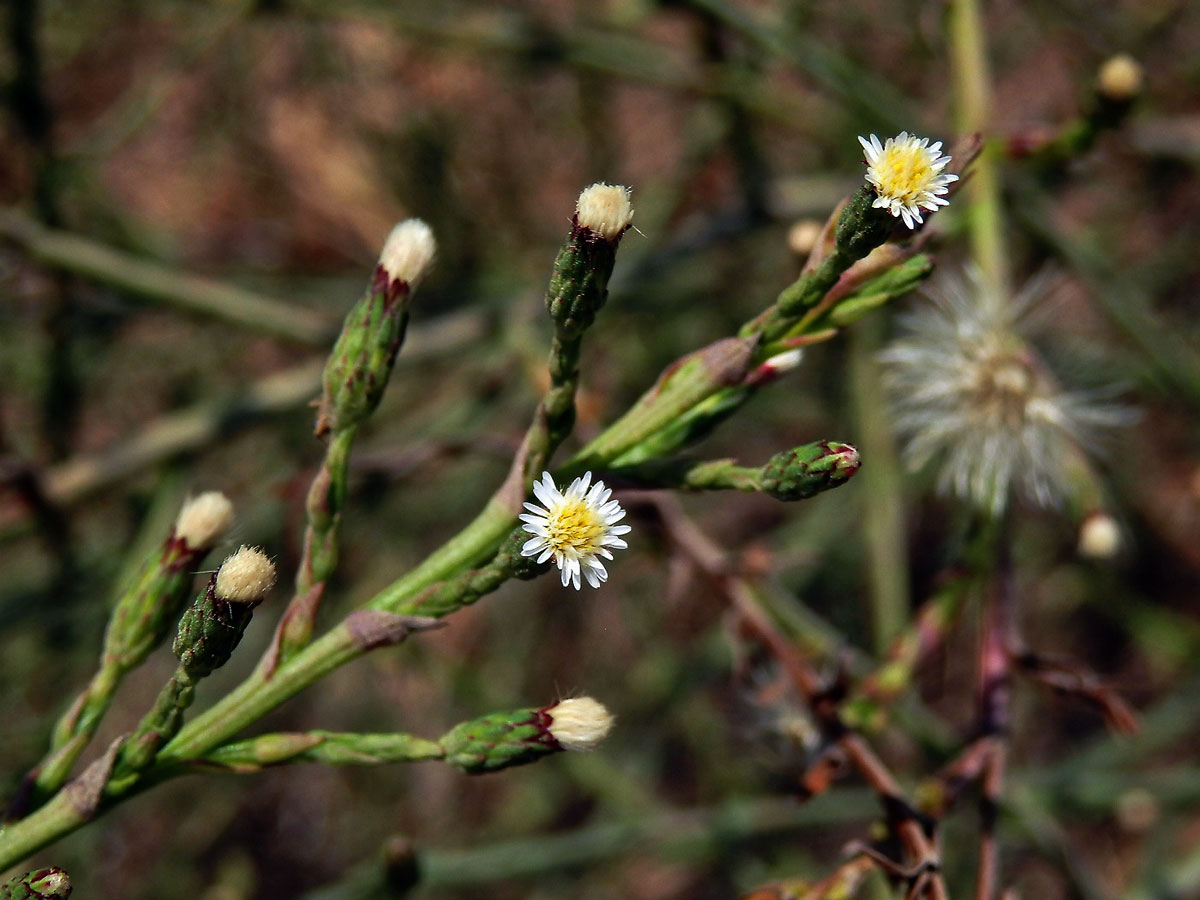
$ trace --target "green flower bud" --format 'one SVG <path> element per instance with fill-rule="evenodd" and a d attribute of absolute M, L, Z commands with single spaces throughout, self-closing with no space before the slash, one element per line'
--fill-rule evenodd
<path fill-rule="evenodd" d="M 556 259 L 546 297 L 546 304 L 560 339 L 577 339 L 593 322 L 596 314 L 607 300 L 607 285 L 615 263 L 616 250 L 622 235 L 629 228 L 633 213 L 629 189 L 622 186 L 597 183 L 584 190 L 579 197 L 570 233 Z"/>
<path fill-rule="evenodd" d="M 322 397 L 316 430 L 319 435 L 331 430 L 341 430 L 359 423 L 373 412 L 381 398 L 406 331 L 409 301 L 412 293 L 431 267 L 436 250 L 436 243 L 429 227 L 419 219 L 411 219 L 397 225 L 386 240 L 369 289 L 347 315 L 340 335 L 331 353 L 324 373 Z"/>
<path fill-rule="evenodd" d="M 225 561 L 204 590 L 184 614 L 179 625 L 173 648 L 183 669 L 192 680 L 204 677 L 227 662 L 239 642 L 252 616 L 252 611 L 274 584 L 275 567 L 261 550 L 244 546 Z"/>
<path fill-rule="evenodd" d="M 856 473 L 861 463 L 858 452 L 852 445 L 828 441 L 819 441 L 774 455 L 762 469 L 762 490 L 779 500 L 790 501 L 805 499 L 846 482 Z"/>
<path fill-rule="evenodd" d="M 470 774 L 479 774 L 532 762 L 545 754 L 568 750 L 590 750 L 599 744 L 611 729 L 613 718 L 604 706 L 590 697 L 566 699 L 549 707 L 492 714 L 457 726 L 439 740 L 445 751 L 445 761 Z"/>
<path fill-rule="evenodd" d="M 865 185 L 853 195 L 839 216 L 835 232 L 835 245 L 838 251 L 855 260 L 863 258 L 872 250 L 883 243 L 891 233 L 895 220 L 887 209 L 874 206 L 877 191 L 869 185 Z"/>
<path fill-rule="evenodd" d="M 187 501 L 182 507 L 171 535 L 146 560 L 131 586 L 121 596 L 114 609 L 105 635 L 104 663 L 122 672 L 135 668 L 164 639 L 171 624 L 184 602 L 192 582 L 194 570 L 207 553 L 232 525 L 234 516 L 233 506 L 223 494 L 214 491 L 204 493 Z"/>
<path fill-rule="evenodd" d="M 69 897 L 73 889 L 68 874 L 60 868 L 50 867 L 31 871 L 16 877 L 0 886 L 0 900 L 64 900 Z"/>
<path fill-rule="evenodd" d="M 495 560 L 516 579 L 527 581 L 532 580 L 548 572 L 554 564 L 549 560 L 538 564 L 535 555 L 527 556 L 522 554 L 522 548 L 530 538 L 530 534 L 518 525 L 498 548 Z"/>

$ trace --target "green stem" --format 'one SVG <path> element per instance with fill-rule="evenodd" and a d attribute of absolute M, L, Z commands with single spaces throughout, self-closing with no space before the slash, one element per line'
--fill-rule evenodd
<path fill-rule="evenodd" d="M 332 432 L 321 467 L 310 486 L 306 502 L 307 522 L 302 559 L 297 570 L 294 594 L 281 620 L 279 639 L 280 659 L 287 659 L 311 641 L 321 600 L 327 583 L 337 566 L 340 548 L 340 529 L 347 492 L 350 453 L 358 427 L 351 425 Z"/>
<path fill-rule="evenodd" d="M 59 721 L 52 738 L 51 752 L 36 768 L 37 800 L 47 797 L 65 783 L 77 759 L 89 744 L 99 723 L 109 708 L 124 674 L 123 668 L 103 659 L 101 664 L 88 686 Z"/>
<path fill-rule="evenodd" d="M 862 526 L 866 549 L 873 645 L 877 653 L 883 653 L 905 625 L 909 615 L 910 602 L 902 474 L 894 440 L 886 424 L 888 420 L 878 372 L 874 359 L 879 349 L 881 332 L 875 319 L 869 319 L 850 330 L 849 367 L 851 397 L 856 428 L 856 444 L 863 458 L 870 461 L 860 476 L 867 483 L 857 499 L 869 505 L 869 514 L 863 515 Z"/>
<path fill-rule="evenodd" d="M 363 654 L 375 645 L 356 638 L 349 617 L 272 672 L 261 666 L 227 696 L 184 727 L 157 755 L 155 769 L 166 768 L 201 757 L 292 696 L 330 672 Z M 518 570 L 525 561 L 520 555 L 511 539 L 485 567 L 462 572 L 454 577 L 427 582 L 423 591 L 416 586 L 384 607 L 375 600 L 366 608 L 400 614 L 442 618 L 495 590 L 511 576 L 525 577 Z"/>
<path fill-rule="evenodd" d="M 38 850 L 85 824 L 89 819 L 73 801 L 68 791 L 60 791 L 54 798 L 28 816 L 14 823 L 0 827 L 0 871 L 6 870 Z"/>
<path fill-rule="evenodd" d="M 991 83 L 984 30 L 978 0 L 951 0 L 948 25 L 956 100 L 957 127 L 961 134 L 981 133 L 986 135 L 991 127 Z M 1005 296 L 1011 289 L 997 166 L 999 147 L 988 139 L 973 166 L 971 177 L 963 187 L 970 201 L 967 212 L 971 256 L 987 286 Z"/>
<path fill-rule="evenodd" d="M 641 443 L 723 388 L 741 384 L 749 369 L 758 342 L 757 337 L 723 339 L 683 358 L 666 370 L 657 383 L 639 399 L 629 411 L 583 448 L 557 471 L 560 476 L 568 477 L 590 469 L 603 469 Z"/>
<path fill-rule="evenodd" d="M 331 765 L 373 765 L 436 760 L 444 759 L 446 752 L 440 743 L 401 733 L 344 733 L 320 730 L 310 732 L 265 734 L 243 741 L 224 745 L 207 754 L 197 765 L 197 771 L 209 771 L 215 766 L 239 773 L 255 772 L 269 766 L 298 762 L 313 762 Z"/>
<path fill-rule="evenodd" d="M 328 445 L 321 472 L 315 480 L 307 500 L 308 528 L 306 533 L 304 558 L 297 576 L 296 593 L 301 596 L 317 585 L 326 582 L 336 568 L 339 548 L 338 543 L 342 511 L 346 498 L 350 452 L 358 429 L 352 426 L 334 432 Z"/>
<path fill-rule="evenodd" d="M 257 670 L 219 702 L 186 725 L 158 754 L 155 765 L 169 766 L 198 758 L 303 689 L 328 673 L 363 654 L 365 650 L 356 644 L 346 624 L 341 623 L 302 650 L 297 655 L 274 671 L 269 680 L 262 670 Z"/>

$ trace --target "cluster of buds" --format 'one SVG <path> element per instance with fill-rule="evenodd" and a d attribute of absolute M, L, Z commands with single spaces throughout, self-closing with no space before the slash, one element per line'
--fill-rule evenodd
<path fill-rule="evenodd" d="M 90 682 L 56 723 L 49 753 L 31 774 L 33 797 L 46 798 L 66 781 L 76 760 L 91 739 L 123 678 L 144 661 L 150 652 L 164 640 L 187 595 L 196 566 L 233 524 L 233 505 L 219 492 L 206 492 L 186 502 L 165 542 L 153 550 L 117 601 L 106 628 L 100 666 Z"/>

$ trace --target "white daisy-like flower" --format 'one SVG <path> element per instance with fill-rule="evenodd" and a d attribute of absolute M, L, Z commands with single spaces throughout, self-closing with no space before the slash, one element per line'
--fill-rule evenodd
<path fill-rule="evenodd" d="M 542 505 L 524 503 L 528 513 L 520 515 L 524 530 L 535 535 L 522 546 L 522 556 L 536 556 L 538 564 L 553 558 L 561 573 L 562 585 L 581 589 L 581 574 L 594 589 L 607 580 L 608 574 L 599 557 L 612 560 L 610 549 L 624 549 L 629 545 L 619 537 L 631 531 L 630 526 L 616 524 L 626 515 L 618 501 L 610 499 L 612 492 L 601 480 L 591 485 L 591 471 L 573 480 L 564 492 L 559 490 L 549 472 L 544 472 L 541 479 L 533 483 L 533 492 Z"/>
<path fill-rule="evenodd" d="M 1130 409 L 1104 401 L 1113 391 L 1065 392 L 1017 329 L 1033 301 L 1044 293 L 1044 283 L 1036 280 L 1012 299 L 985 288 L 978 279 L 946 278 L 939 293 L 929 292 L 934 303 L 901 319 L 903 334 L 883 352 L 884 382 L 892 398 L 898 430 L 906 442 L 905 456 L 913 470 L 934 459 L 940 459 L 939 488 L 968 500 L 996 516 L 1006 507 L 1014 490 L 1041 506 L 1054 506 L 1068 491 L 1070 469 L 1100 430 L 1130 423 Z"/>
<path fill-rule="evenodd" d="M 930 144 L 928 139 L 902 132 L 882 145 L 875 134 L 858 139 L 864 150 L 868 164 L 866 180 L 875 187 L 877 194 L 873 207 L 886 209 L 895 217 L 900 217 L 910 229 L 923 222 L 921 210 L 935 211 L 949 202 L 942 196 L 948 192 L 948 186 L 959 179 L 957 175 L 943 171 L 951 160 L 950 156 L 941 154 L 941 141 Z"/>

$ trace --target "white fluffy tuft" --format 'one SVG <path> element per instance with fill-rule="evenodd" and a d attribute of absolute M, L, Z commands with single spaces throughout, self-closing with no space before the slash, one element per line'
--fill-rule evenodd
<path fill-rule="evenodd" d="M 187 500 L 181 509 L 175 524 L 175 534 L 193 550 L 209 550 L 231 526 L 234 520 L 234 508 L 230 500 L 219 491 L 209 491 Z"/>
<path fill-rule="evenodd" d="M 275 566 L 261 549 L 243 546 L 238 551 L 227 558 L 218 571 L 216 581 L 215 593 L 218 598 L 233 602 L 244 603 L 252 603 L 258 601 L 273 587 L 276 577 Z"/>
<path fill-rule="evenodd" d="M 414 218 L 399 223 L 391 231 L 380 254 L 379 262 L 392 280 L 401 280 L 413 288 L 425 277 L 432 266 L 436 253 L 436 241 L 431 229 L 424 221 Z"/>
<path fill-rule="evenodd" d="M 549 729 L 551 735 L 565 750 L 580 751 L 593 749 L 609 734 L 615 719 L 604 706 L 590 696 L 565 699 L 547 710 L 552 720 Z"/>
<path fill-rule="evenodd" d="M 624 186 L 596 183 L 585 189 L 578 198 L 576 210 L 577 221 L 579 225 L 599 234 L 609 241 L 616 239 L 630 226 L 633 214 L 630 189 Z"/>

